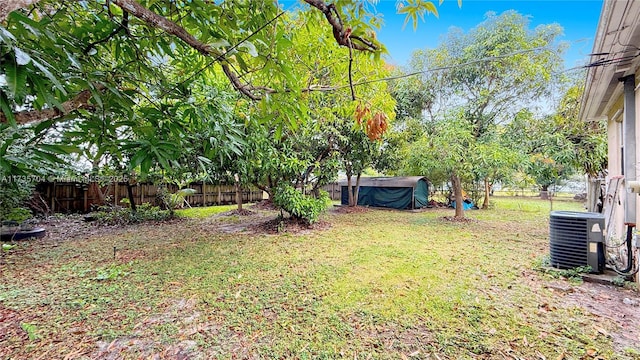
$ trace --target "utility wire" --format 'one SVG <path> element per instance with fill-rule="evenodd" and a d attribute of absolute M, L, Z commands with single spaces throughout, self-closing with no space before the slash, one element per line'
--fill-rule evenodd
<path fill-rule="evenodd" d="M 216 57 L 204 66 L 190 75 L 190 76 L 183 80 L 178 83 L 171 88 L 164 91 L 157 97 L 161 97 L 175 90 L 180 86 L 196 77 L 215 63 L 225 58 L 227 54 L 236 49 L 241 45 L 247 41 L 252 37 L 271 24 L 287 12 L 283 10 L 270 20 L 251 33 L 234 45 L 221 54 Z"/>
<path fill-rule="evenodd" d="M 385 81 L 395 80 L 419 75 L 428 73 L 462 67 L 474 64 L 498 60 L 520 54 L 544 50 L 552 51 L 546 47 L 536 47 L 538 48 L 526 49 L 512 52 L 506 54 L 482 58 L 458 64 L 438 67 L 428 69 L 399 75 L 376 79 L 362 81 L 354 83 L 353 86 L 363 85 Z M 333 87 L 319 88 L 316 90 L 321 91 L 327 91 L 338 90 L 349 87 L 351 84 L 346 84 Z"/>

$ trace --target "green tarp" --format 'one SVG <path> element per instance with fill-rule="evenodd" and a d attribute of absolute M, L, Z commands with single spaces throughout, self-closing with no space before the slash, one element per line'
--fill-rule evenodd
<path fill-rule="evenodd" d="M 404 177 L 402 178 L 362 178 L 358 199 L 358 205 L 363 206 L 382 207 L 398 209 L 416 209 L 428 206 L 428 183 L 425 177 L 414 177 L 408 178 Z M 342 205 L 348 205 L 348 192 L 346 184 L 341 183 L 341 201 Z M 355 185 L 355 178 L 352 183 Z"/>

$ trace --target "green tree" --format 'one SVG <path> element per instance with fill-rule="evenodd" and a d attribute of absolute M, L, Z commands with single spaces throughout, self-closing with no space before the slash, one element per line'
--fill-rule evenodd
<path fill-rule="evenodd" d="M 456 202 L 455 213 L 455 218 L 464 218 L 463 204 L 462 181 L 472 181 L 472 165 L 467 157 L 473 152 L 477 145 L 472 126 L 461 114 L 452 112 L 444 119 L 437 122 L 438 133 L 426 133 L 409 146 L 405 155 L 407 161 L 405 171 L 411 174 L 429 174 L 430 180 L 435 183 L 450 181 L 454 192 L 454 197 Z"/>
<path fill-rule="evenodd" d="M 539 99 L 549 93 L 553 77 L 562 64 L 560 55 L 564 46 L 556 41 L 563 29 L 557 25 L 542 25 L 533 30 L 529 29 L 529 19 L 511 10 L 499 15 L 488 13 L 486 20 L 468 33 L 455 29 L 451 30 L 445 40 L 435 49 L 416 52 L 412 60 L 412 70 L 426 73 L 423 87 L 435 86 L 439 89 L 436 100 L 427 102 L 422 114 L 437 119 L 455 108 L 458 113 L 456 120 L 468 123 L 474 146 L 462 147 L 470 151 L 464 156 L 460 156 L 459 161 L 468 162 L 468 171 L 484 177 L 485 189 L 495 180 L 490 177 L 499 175 L 495 170 L 511 156 L 494 156 L 483 150 L 494 148 L 493 139 L 500 138 L 496 133 L 500 125 L 510 121 L 519 110 L 532 105 L 532 99 Z M 461 171 L 450 178 L 456 194 L 461 193 Z M 475 144 L 487 144 L 477 149 Z M 447 133 L 447 139 L 452 141 L 451 134 Z M 480 159 L 473 155 L 484 154 Z M 432 137 L 440 137 L 435 132 Z"/>
<path fill-rule="evenodd" d="M 503 182 L 508 180 L 518 169 L 522 159 L 519 151 L 515 150 L 512 144 L 505 144 L 503 137 L 503 130 L 494 130 L 490 136 L 485 136 L 476 145 L 473 152 L 470 153 L 473 170 L 474 180 L 481 180 L 483 184 L 482 194 L 484 194 L 481 209 L 488 209 L 493 185 L 497 181 Z M 474 201 L 479 201 L 474 198 Z"/>
<path fill-rule="evenodd" d="M 177 3 L 169 0 L 116 0 L 104 2 L 63 2 L 27 0 L 0 7 L 0 69 L 5 81 L 0 84 L 0 132 L 16 126 L 32 126 L 36 135 L 60 128 L 66 140 L 79 146 L 76 150 L 56 144 L 45 151 L 28 153 L 35 159 L 20 159 L 24 162 L 52 161 L 57 153 L 80 152 L 95 170 L 110 162 L 113 169 L 142 177 L 153 172 L 174 174 L 189 163 L 205 168 L 213 156 L 239 156 L 243 144 L 235 122 L 228 123 L 216 114 L 218 98 L 211 98 L 201 86 L 206 79 L 223 77 L 228 87 L 250 101 L 251 121 L 267 125 L 267 131 L 253 133 L 281 138 L 287 130 L 295 130 L 298 123 L 309 118 L 309 98 L 327 92 L 343 91 L 356 99 L 355 81 L 371 75 L 368 69 L 360 73 L 362 63 L 377 59 L 385 49 L 374 37 L 381 20 L 372 4 L 352 0 L 329 4 L 321 0 L 306 0 L 307 5 L 294 14 L 284 11 L 272 0 Z M 416 21 L 425 13 L 438 11 L 432 2 L 400 1 L 408 18 Z M 339 68 L 329 78 L 323 75 L 333 64 L 316 56 L 318 47 L 340 55 Z M 217 149 L 192 145 L 213 131 Z M 13 158 L 4 156 L 3 171 L 11 173 L 18 168 L 7 165 Z M 322 31 L 323 36 L 312 36 L 300 29 Z M 371 99 L 359 90 L 358 98 L 368 103 Z M 200 124 L 199 118 L 206 118 L 205 125 Z"/>
<path fill-rule="evenodd" d="M 598 122 L 586 122 L 580 121 L 578 116 L 582 91 L 581 80 L 574 80 L 565 91 L 557 105 L 554 113 L 540 118 L 534 117 L 533 113 L 525 111 L 519 113 L 507 127 L 506 138 L 511 140 L 515 148 L 528 158 L 525 170 L 527 174 L 531 176 L 539 187 L 542 195 L 546 195 L 549 187 L 579 171 L 593 177 L 601 176 L 607 165 L 607 146 L 605 124 Z"/>

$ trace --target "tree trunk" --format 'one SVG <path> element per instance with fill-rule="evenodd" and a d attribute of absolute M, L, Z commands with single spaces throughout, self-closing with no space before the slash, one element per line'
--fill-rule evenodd
<path fill-rule="evenodd" d="M 483 209 L 488 209 L 489 207 L 490 197 L 490 193 L 491 187 L 488 178 L 485 178 L 484 181 L 484 193 L 485 191 L 484 198 L 482 208 Z"/>
<path fill-rule="evenodd" d="M 357 175 L 355 187 L 356 187 L 354 194 L 354 205 L 352 206 L 356 206 L 358 205 L 359 191 L 360 190 L 359 185 L 361 177 L 361 173 L 360 171 Z"/>
<path fill-rule="evenodd" d="M 133 214 L 137 213 L 137 209 L 134 196 L 133 193 L 133 186 L 129 181 L 127 184 L 127 193 L 130 204 L 130 207 Z"/>
<path fill-rule="evenodd" d="M 345 170 L 347 178 L 347 182 L 348 200 L 348 205 L 349 207 L 353 207 L 355 206 L 354 201 L 354 195 L 352 185 L 352 171 L 350 167 L 346 165 Z"/>
<path fill-rule="evenodd" d="M 462 187 L 460 179 L 456 174 L 451 174 L 451 181 L 454 192 L 455 201 L 456 205 L 455 210 L 455 219 L 462 219 L 465 217 L 464 213 L 464 209 L 462 191 Z"/>
<path fill-rule="evenodd" d="M 240 184 L 239 177 L 238 173 L 234 174 L 235 185 L 236 197 L 237 209 L 239 213 L 243 210 L 242 205 L 243 205 L 242 192 L 242 188 Z"/>
<path fill-rule="evenodd" d="M 550 185 L 545 185 L 541 186 L 540 194 L 539 194 L 541 199 L 546 200 L 550 198 L 548 190 L 549 186 Z"/>

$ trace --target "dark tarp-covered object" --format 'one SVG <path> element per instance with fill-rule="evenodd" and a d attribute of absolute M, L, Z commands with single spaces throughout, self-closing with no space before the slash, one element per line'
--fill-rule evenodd
<path fill-rule="evenodd" d="M 358 205 L 363 206 L 382 207 L 400 209 L 414 209 L 427 207 L 428 203 L 429 187 L 427 178 L 420 176 L 414 176 L 412 177 L 362 177 L 360 180 L 360 189 L 358 199 Z M 347 179 L 338 182 L 341 188 L 341 205 L 348 205 L 348 200 Z M 352 185 L 355 193 L 356 178 L 352 177 Z"/>

